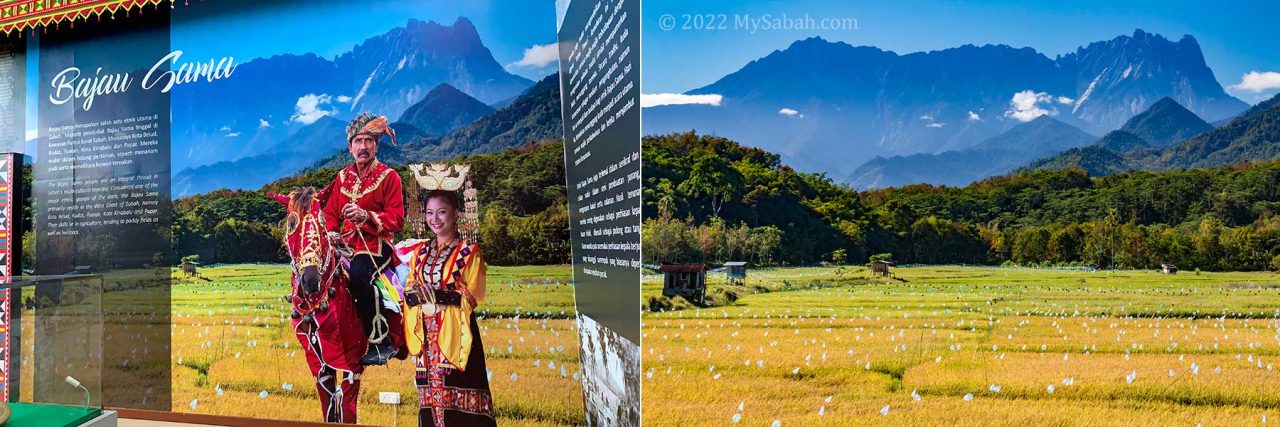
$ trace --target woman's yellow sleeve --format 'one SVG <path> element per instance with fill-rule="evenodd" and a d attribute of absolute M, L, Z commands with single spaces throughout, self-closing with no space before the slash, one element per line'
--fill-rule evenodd
<path fill-rule="evenodd" d="M 482 253 L 477 245 L 473 260 L 467 265 L 464 271 L 464 282 L 468 291 L 475 300 L 476 307 L 483 302 L 485 295 L 487 266 Z"/>

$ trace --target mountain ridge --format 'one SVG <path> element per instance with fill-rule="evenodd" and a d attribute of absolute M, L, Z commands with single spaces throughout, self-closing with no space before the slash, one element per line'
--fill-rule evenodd
<path fill-rule="evenodd" d="M 775 152 L 799 170 L 843 176 L 872 158 L 963 150 L 1039 115 L 1052 115 L 1058 120 L 1097 136 L 1113 130 L 1163 97 L 1171 97 L 1205 120 L 1211 121 L 1237 114 L 1249 106 L 1225 93 L 1204 61 L 1198 42 L 1188 35 L 1175 41 L 1138 29 L 1130 34 L 1079 46 L 1075 51 L 1051 58 L 1029 47 L 1015 48 L 1005 44 L 971 45 L 907 54 L 813 37 L 799 40 L 754 60 L 709 84 L 685 93 L 722 95 L 720 105 L 673 105 L 645 108 L 644 134 L 679 132 L 694 128 Z"/>

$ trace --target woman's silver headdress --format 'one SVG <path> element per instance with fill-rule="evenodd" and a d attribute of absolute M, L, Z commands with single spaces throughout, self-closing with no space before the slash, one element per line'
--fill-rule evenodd
<path fill-rule="evenodd" d="M 444 163 L 433 163 L 431 164 L 413 164 L 408 167 L 414 178 L 410 183 L 410 192 L 413 196 L 409 200 L 408 224 L 412 232 L 420 236 L 428 230 L 423 215 L 426 193 L 433 191 L 450 191 L 461 195 L 462 208 L 459 216 L 458 229 L 462 238 L 474 242 L 478 241 L 478 207 L 477 192 L 469 178 L 470 164 L 449 165 Z"/>

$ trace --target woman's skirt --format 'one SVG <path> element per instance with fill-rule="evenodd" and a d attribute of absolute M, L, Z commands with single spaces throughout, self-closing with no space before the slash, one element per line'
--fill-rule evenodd
<path fill-rule="evenodd" d="M 420 401 L 419 426 L 453 427 L 458 426 L 496 426 L 482 341 L 475 315 L 472 312 L 470 326 L 472 341 L 466 372 L 447 368 L 423 368 L 432 365 L 420 362 L 415 378 Z M 434 345 L 434 340 L 429 338 L 427 346 Z M 421 355 L 426 359 L 430 352 L 425 352 Z"/>

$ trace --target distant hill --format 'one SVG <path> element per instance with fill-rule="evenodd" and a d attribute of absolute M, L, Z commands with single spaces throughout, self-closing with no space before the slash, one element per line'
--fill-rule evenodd
<path fill-rule="evenodd" d="M 494 108 L 487 105 L 446 83 L 442 83 L 429 92 L 423 100 L 409 107 L 400 118 L 398 122 L 411 125 L 428 135 L 441 136 L 470 123 L 477 119 L 493 112 Z"/>
<path fill-rule="evenodd" d="M 1092 145 L 1086 147 L 1071 149 L 1052 157 L 1035 161 L 1025 168 L 1030 170 L 1039 169 L 1051 169 L 1055 170 L 1075 168 L 1081 169 L 1091 176 L 1100 176 L 1133 170 L 1127 159 L 1115 151 L 1098 145 Z"/>
<path fill-rule="evenodd" d="M 346 122 L 330 117 L 322 117 L 312 124 L 302 128 L 267 152 L 262 154 L 183 170 L 173 177 L 171 193 L 175 199 L 218 189 L 254 189 L 272 181 L 295 173 L 314 163 L 316 158 L 327 153 L 341 152 L 350 160 L 345 139 Z M 401 142 L 415 140 L 419 144 L 428 144 L 429 137 L 413 126 L 396 122 L 392 126 Z M 380 144 L 380 150 L 396 150 L 388 141 Z"/>
<path fill-rule="evenodd" d="M 1280 159 L 1280 94 L 1259 104 L 1224 126 L 1170 146 L 1154 159 L 1144 161 L 1144 169 L 1167 169 L 1193 167 L 1208 167 L 1250 161 Z"/>
<path fill-rule="evenodd" d="M 536 141 L 563 138 L 558 74 L 553 74 L 543 79 L 515 99 L 508 105 L 476 120 L 442 137 L 424 137 L 411 140 L 403 138 L 400 147 L 392 147 L 387 144 L 380 146 L 378 159 L 390 165 L 441 160 L 458 156 L 497 152 Z M 349 154 L 344 151 L 339 151 L 312 164 L 308 170 L 343 167 L 351 162 Z"/>
<path fill-rule="evenodd" d="M 1164 147 L 1171 144 L 1214 129 L 1214 127 L 1171 98 L 1163 97 L 1145 111 L 1131 118 L 1120 129 L 1138 137 L 1145 141 L 1149 147 Z"/>
<path fill-rule="evenodd" d="M 1089 144 L 1096 137 L 1047 115 L 1044 115 L 984 141 L 969 149 L 932 154 L 918 154 L 907 156 L 878 157 L 857 168 L 847 179 L 855 188 L 864 189 L 890 187 L 918 183 L 924 183 L 958 186 L 991 176 L 1004 174 L 1034 159 Z"/>
<path fill-rule="evenodd" d="M 430 156 L 441 158 L 453 157 L 458 155 L 493 152 L 535 141 L 563 137 L 563 122 L 561 106 L 559 75 L 555 73 L 542 79 L 506 106 L 444 137 L 438 149 L 432 150 Z"/>
<path fill-rule="evenodd" d="M 1052 158 L 1043 159 L 1030 163 L 1027 169 L 1080 167 L 1090 172 L 1107 173 L 1132 170 L 1148 170 L 1155 171 L 1186 168 L 1210 167 L 1245 162 L 1252 162 L 1280 159 L 1280 94 L 1257 105 L 1220 127 L 1214 128 L 1163 148 L 1145 149 L 1136 146 L 1132 138 L 1116 136 L 1110 134 L 1087 152 L 1066 152 Z M 1203 127 L 1195 125 L 1165 134 L 1185 134 L 1188 130 Z M 1145 123 L 1161 123 L 1156 114 Z M 1162 126 L 1148 126 L 1147 128 L 1162 128 Z M 1174 127 L 1163 126 L 1166 131 Z M 1174 110 L 1173 114 L 1183 114 Z"/>
<path fill-rule="evenodd" d="M 174 199 L 217 189 L 241 189 L 254 188 L 297 171 L 311 163 L 315 157 L 315 153 L 343 150 L 346 145 L 344 139 L 346 122 L 330 117 L 322 117 L 310 125 L 304 127 L 274 146 L 268 153 L 186 169 L 172 177 L 171 192 Z"/>
<path fill-rule="evenodd" d="M 1109 133 L 1092 145 L 1113 151 L 1117 153 L 1147 149 L 1152 147 L 1148 140 L 1144 139 L 1133 133 L 1123 130 L 1116 130 Z"/>

